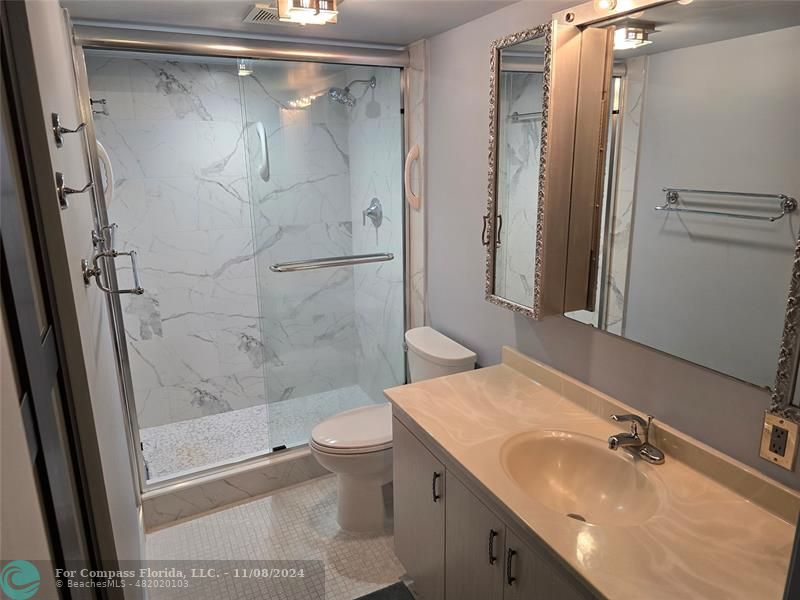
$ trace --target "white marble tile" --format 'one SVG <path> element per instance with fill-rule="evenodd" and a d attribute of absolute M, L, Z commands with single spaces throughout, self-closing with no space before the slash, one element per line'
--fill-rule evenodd
<path fill-rule="evenodd" d="M 236 62 L 234 58 L 221 63 L 199 63 L 181 59 L 166 61 L 137 59 L 130 62 L 130 74 L 135 118 L 149 119 L 195 121 L 228 121 L 238 125 L 241 121 L 241 106 Z"/>
<path fill-rule="evenodd" d="M 403 382 L 403 266 L 402 127 L 398 70 L 294 63 L 257 63 L 255 77 L 238 78 L 231 64 L 203 64 L 190 60 L 110 59 L 98 56 L 90 60 L 90 89 L 109 98 L 110 117 L 97 117 L 97 135 L 110 152 L 117 180 L 111 218 L 119 224 L 117 248 L 137 250 L 145 295 L 123 300 L 139 422 L 143 427 L 168 426 L 185 420 L 216 418 L 269 401 L 295 400 L 363 383 L 362 398 L 382 399 L 381 389 Z M 281 274 L 268 270 L 277 262 L 366 252 L 394 252 L 392 263 Z M 374 75 L 379 82 L 374 90 L 357 85 L 352 89 L 359 102 L 353 110 L 330 101 L 325 90 Z M 384 222 L 378 230 L 362 224 L 361 212 L 375 196 L 384 204 Z M 259 121 L 267 132 L 270 178 L 265 182 L 259 174 L 264 155 L 255 131 Z M 322 92 L 307 110 L 286 110 L 288 101 L 302 94 Z M 288 430 L 299 431 L 308 426 L 314 413 L 305 410 L 306 419 L 285 414 Z M 130 268 L 118 262 L 120 281 L 130 281 Z"/>
<path fill-rule="evenodd" d="M 535 259 L 535 235 L 537 223 L 541 128 L 541 119 L 527 118 L 514 122 L 509 116 L 515 112 L 522 113 L 542 111 L 542 75 L 538 73 L 503 73 L 500 82 L 501 89 L 499 113 L 498 150 L 498 180 L 497 193 L 498 211 L 502 216 L 501 245 L 497 248 L 495 286 L 497 295 L 526 306 L 532 306 Z"/>
<path fill-rule="evenodd" d="M 394 554 L 391 523 L 387 523 L 386 532 L 375 535 L 355 535 L 341 532 L 335 520 L 337 496 L 335 477 L 323 477 L 229 509 L 204 516 L 147 535 L 147 555 L 150 560 L 258 560 L 318 560 L 324 570 L 324 587 L 300 588 L 293 585 L 279 591 L 274 583 L 259 591 L 236 593 L 227 597 L 246 598 L 281 598 L 287 600 L 352 600 L 397 582 L 405 571 Z M 211 590 L 208 594 L 198 592 L 194 597 L 203 600 L 218 600 L 225 592 Z M 153 596 L 155 600 L 166 596 L 157 589 Z M 173 503 L 169 510 L 178 510 L 178 503 Z M 221 493 L 235 495 L 223 487 Z"/>

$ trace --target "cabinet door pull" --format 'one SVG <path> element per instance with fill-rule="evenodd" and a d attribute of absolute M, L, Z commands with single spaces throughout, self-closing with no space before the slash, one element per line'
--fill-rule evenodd
<path fill-rule="evenodd" d="M 509 548 L 507 555 L 506 573 L 507 583 L 510 587 L 517 580 L 516 577 L 512 576 L 512 558 L 518 553 L 514 550 Z"/>
<path fill-rule="evenodd" d="M 437 502 L 442 497 L 437 491 L 437 482 L 441 475 L 440 473 L 434 471 L 432 481 L 432 494 L 433 502 Z"/>
<path fill-rule="evenodd" d="M 492 529 L 490 529 L 488 541 L 488 552 L 489 564 L 492 565 L 496 563 L 497 557 L 494 551 L 494 541 L 498 534 L 498 532 Z"/>
<path fill-rule="evenodd" d="M 497 214 L 497 224 L 498 224 L 495 244 L 496 248 L 501 246 L 501 235 L 503 223 L 502 216 L 501 214 Z"/>
<path fill-rule="evenodd" d="M 487 229 L 488 225 L 489 215 L 483 215 L 483 226 L 481 236 L 482 246 L 489 246 L 489 241 L 487 238 Z"/>

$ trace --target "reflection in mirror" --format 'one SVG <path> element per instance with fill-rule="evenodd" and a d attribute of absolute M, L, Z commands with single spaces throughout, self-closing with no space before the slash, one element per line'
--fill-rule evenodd
<path fill-rule="evenodd" d="M 535 240 L 538 200 L 538 186 L 542 113 L 542 67 L 541 40 L 536 39 L 501 51 L 501 66 L 499 83 L 498 106 L 497 232 L 495 264 L 495 294 L 520 304 L 530 305 L 533 297 L 533 281 L 535 253 Z M 524 47 L 530 53 L 520 59 L 522 53 L 518 47 Z M 511 51 L 516 54 L 517 60 L 508 60 Z"/>
<path fill-rule="evenodd" d="M 800 85 L 796 60 L 800 53 L 800 4 L 795 2 L 726 0 L 722 1 L 666 4 L 597 26 L 615 28 L 614 67 L 610 97 L 609 131 L 596 288 L 592 310 L 567 313 L 569 317 L 762 387 L 773 385 L 800 216 L 792 199 L 800 197 L 800 117 Z"/>
<path fill-rule="evenodd" d="M 489 217 L 492 221 L 492 242 L 485 236 L 484 241 L 489 247 L 490 270 L 487 276 L 487 295 L 490 300 L 536 317 L 537 241 L 540 235 L 536 228 L 540 218 L 540 193 L 546 124 L 546 79 L 545 66 L 548 52 L 549 26 L 543 26 L 495 42 L 497 49 L 493 74 L 495 88 L 492 107 L 495 118 L 496 136 L 490 135 L 490 158 L 497 162 L 490 167 L 490 198 Z"/>

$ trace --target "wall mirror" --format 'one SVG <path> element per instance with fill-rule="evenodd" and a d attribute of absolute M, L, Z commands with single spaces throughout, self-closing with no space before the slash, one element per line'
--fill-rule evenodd
<path fill-rule="evenodd" d="M 486 294 L 489 301 L 535 318 L 541 314 L 541 284 L 543 269 L 544 185 L 547 162 L 547 131 L 551 46 L 551 24 L 546 24 L 495 40 L 491 47 L 490 85 L 489 180 L 487 213 L 484 217 L 482 242 L 487 248 L 487 269 Z"/>
<path fill-rule="evenodd" d="M 800 53 L 800 3 L 765 0 L 701 0 L 646 4 L 635 0 L 625 5 L 637 12 L 619 12 L 606 19 L 589 14 L 587 29 L 612 31 L 605 94 L 609 110 L 604 114 L 604 143 L 576 135 L 576 156 L 582 147 L 593 148 L 603 178 L 593 207 L 598 233 L 586 262 L 592 266 L 590 277 L 582 276 L 584 302 L 570 304 L 566 316 L 760 387 L 773 387 L 800 222 L 796 199 L 800 199 L 800 116 L 800 82 L 796 61 Z M 569 237 L 587 235 L 571 229 Z M 568 264 L 567 278 L 573 277 L 572 264 Z M 578 22 L 582 16 L 577 10 L 572 17 Z"/>

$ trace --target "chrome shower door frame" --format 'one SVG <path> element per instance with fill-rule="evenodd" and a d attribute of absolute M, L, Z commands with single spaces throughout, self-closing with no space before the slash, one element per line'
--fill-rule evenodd
<path fill-rule="evenodd" d="M 400 85 L 401 125 L 401 170 L 408 142 L 407 120 L 405 116 L 408 80 L 408 53 L 406 49 L 391 47 L 353 47 L 254 40 L 203 35 L 143 31 L 69 24 L 73 34 L 73 57 L 82 117 L 87 124 L 86 131 L 93 181 L 100 181 L 100 171 L 84 48 L 188 55 L 199 57 L 240 57 L 301 62 L 318 62 L 378 67 L 392 67 L 401 69 Z M 131 466 L 135 473 L 139 496 L 136 501 L 141 504 L 141 496 L 156 491 L 165 492 L 171 489 L 183 489 L 194 480 L 216 476 L 235 468 L 266 460 L 271 452 L 155 482 L 148 482 L 141 441 L 121 303 L 118 295 L 106 294 L 109 311 L 119 382 L 123 401 Z M 410 281 L 408 256 L 409 230 L 408 204 L 405 199 L 405 185 L 401 180 L 403 211 L 403 231 L 404 331 L 408 328 Z M 110 226 L 103 185 L 96 185 L 93 206 L 97 228 Z M 117 289 L 116 273 L 110 261 L 106 271 L 107 283 Z M 407 374 L 407 359 L 404 354 L 405 370 Z"/>
<path fill-rule="evenodd" d="M 137 505 L 141 505 L 141 494 L 147 489 L 146 473 L 134 400 L 133 385 L 125 333 L 121 300 L 119 294 L 105 294 L 110 320 L 118 379 L 123 406 L 123 412 L 126 417 L 125 428 L 128 445 L 130 463 L 138 493 L 136 500 Z M 95 221 L 95 231 L 106 232 L 110 226 L 105 194 L 103 189 L 92 108 L 84 50 L 73 36 L 72 45 L 72 57 L 82 123 L 86 123 L 85 132 L 91 180 L 95 182 L 92 207 Z M 105 261 L 104 273 L 107 287 L 114 289 L 119 289 L 114 261 Z M 69 15 L 65 9 L 66 29 L 74 31 Z"/>

